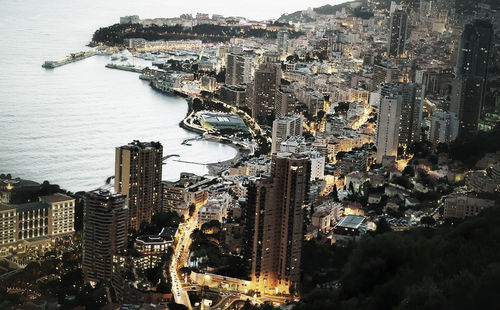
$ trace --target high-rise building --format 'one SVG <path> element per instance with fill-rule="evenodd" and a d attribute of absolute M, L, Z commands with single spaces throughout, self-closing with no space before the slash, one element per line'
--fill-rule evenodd
<path fill-rule="evenodd" d="M 248 193 L 247 202 L 248 213 L 253 214 L 248 225 L 253 238 L 252 245 L 252 258 L 251 277 L 258 290 L 262 292 L 273 293 L 288 293 L 296 287 L 300 279 L 300 269 L 303 234 L 303 209 L 307 199 L 310 175 L 310 160 L 305 155 L 293 155 L 289 153 L 282 153 L 272 156 L 271 177 L 257 180 L 250 185 Z"/>
<path fill-rule="evenodd" d="M 158 142 L 140 142 L 135 139 L 132 143 L 116 148 L 115 175 L 115 191 L 126 196 L 125 204 L 129 207 L 129 229 L 133 229 L 138 230 L 142 222 L 150 223 L 153 214 L 161 212 L 161 194 L 162 162 L 163 146 Z"/>
<path fill-rule="evenodd" d="M 253 105 L 252 116 L 258 121 L 262 122 L 273 116 L 274 112 L 276 97 L 281 78 L 281 67 L 279 64 L 271 63 L 264 63 L 259 66 L 259 69 L 255 72 Z"/>
<path fill-rule="evenodd" d="M 438 110 L 434 111 L 430 118 L 429 141 L 435 145 L 442 143 L 449 143 L 453 141 L 457 138 L 458 134 L 458 129 L 459 125 L 457 115 L 453 112 L 449 112 Z"/>
<path fill-rule="evenodd" d="M 225 83 L 229 85 L 233 85 L 246 84 L 252 81 L 252 57 L 248 55 L 241 53 L 231 53 L 227 55 Z"/>
<path fill-rule="evenodd" d="M 398 82 L 399 78 L 400 71 L 398 67 L 386 62 L 380 63 L 374 65 L 373 81 L 372 86 L 372 90 L 375 90 L 383 83 Z"/>
<path fill-rule="evenodd" d="M 328 59 L 331 59 L 340 57 L 342 52 L 342 47 L 341 32 L 337 31 L 334 32 L 328 35 L 328 39 L 327 54 Z"/>
<path fill-rule="evenodd" d="M 271 152 L 274 153 L 278 152 L 282 141 L 286 140 L 288 137 L 295 136 L 302 136 L 303 120 L 302 115 L 296 114 L 291 114 L 289 115 L 283 116 L 273 121 L 272 138 L 272 143 Z"/>
<path fill-rule="evenodd" d="M 408 15 L 406 11 L 401 9 L 398 9 L 391 13 L 390 24 L 390 29 L 388 49 L 388 55 L 391 57 L 402 57 L 405 53 L 405 47 L 407 35 L 407 27 Z"/>
<path fill-rule="evenodd" d="M 401 113 L 399 131 L 399 147 L 401 147 L 405 150 L 414 143 L 420 141 L 423 104 L 425 97 L 425 87 L 414 83 L 399 83 L 399 93 L 402 97 Z"/>
<path fill-rule="evenodd" d="M 460 122 L 459 133 L 459 137 L 467 137 L 473 135 L 477 132 L 479 122 L 484 104 L 486 92 L 486 87 L 489 61 L 493 37 L 493 28 L 491 22 L 484 20 L 477 20 L 466 25 L 462 34 L 459 46 L 456 70 L 456 78 L 453 82 L 452 89 L 452 103 L 450 107 L 451 111 L 457 114 Z"/>
<path fill-rule="evenodd" d="M 82 268 L 85 282 L 111 281 L 113 270 L 113 256 L 126 248 L 127 244 L 128 209 L 125 205 L 126 198 L 123 194 L 109 192 L 109 191 L 98 189 L 86 193 L 85 199 L 83 241 L 83 249 Z"/>
<path fill-rule="evenodd" d="M 295 109 L 295 104 L 296 100 L 295 96 L 290 88 L 288 87 L 281 86 L 277 91 L 275 111 L 276 118 L 279 118 L 286 115 L 290 113 L 293 113 Z"/>
<path fill-rule="evenodd" d="M 280 30 L 282 31 L 278 31 L 277 36 L 277 46 L 278 52 L 282 55 L 286 55 L 288 50 L 288 40 L 289 36 L 288 31 L 284 30 Z"/>
<path fill-rule="evenodd" d="M 382 163 L 383 156 L 397 156 L 399 137 L 399 122 L 401 114 L 402 98 L 399 94 L 398 85 L 396 84 L 383 84 L 381 90 L 381 95 L 377 118 L 377 136 L 376 142 L 377 152 L 376 159 L 377 163 Z"/>

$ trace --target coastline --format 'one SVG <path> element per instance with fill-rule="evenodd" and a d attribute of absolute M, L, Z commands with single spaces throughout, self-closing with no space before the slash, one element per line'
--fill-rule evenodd
<path fill-rule="evenodd" d="M 193 111 L 192 105 L 193 97 L 187 94 L 177 91 L 178 90 L 167 91 L 155 85 L 153 79 L 150 83 L 150 87 L 163 94 L 177 96 L 185 98 L 188 105 L 188 110 L 185 116 L 179 123 L 179 127 L 191 132 L 195 133 L 199 135 L 206 141 L 215 142 L 227 145 L 233 148 L 237 151 L 235 156 L 232 158 L 227 160 L 216 162 L 206 164 L 208 170 L 208 174 L 212 176 L 216 176 L 228 169 L 232 167 L 242 159 L 243 155 L 248 153 L 248 151 L 242 147 L 234 144 L 234 143 L 218 139 L 216 137 L 208 135 L 206 131 L 195 127 L 189 126 L 186 121 Z"/>

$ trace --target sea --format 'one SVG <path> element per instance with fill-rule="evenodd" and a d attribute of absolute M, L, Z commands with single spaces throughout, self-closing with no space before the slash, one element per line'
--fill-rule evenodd
<path fill-rule="evenodd" d="M 96 56 L 51 70 L 40 67 L 44 61 L 62 59 L 70 53 L 85 50 L 95 30 L 119 22 L 119 17 L 138 14 L 141 18 L 172 17 L 185 13 L 215 13 L 227 16 L 243 16 L 255 19 L 277 18 L 283 13 L 305 8 L 302 0 L 253 1 L 219 0 L 214 1 L 186 0 L 182 1 L 164 0 L 135 1 L 129 0 L 46 0 L 0 0 L 0 172 L 40 182 L 47 180 L 71 191 L 91 190 L 103 185 L 106 179 L 114 174 L 114 157 L 115 147 L 129 143 L 133 140 L 160 141 L 164 148 L 164 155 L 177 154 L 179 158 L 171 157 L 163 167 L 163 180 L 176 180 L 181 172 L 189 172 L 201 175 L 208 173 L 205 165 L 180 163 L 174 160 L 180 160 L 199 163 L 210 163 L 234 158 L 237 151 L 228 145 L 204 141 L 192 141 L 190 146 L 181 144 L 184 140 L 198 136 L 181 128 L 177 125 L 186 114 L 188 107 L 184 99 L 159 93 L 150 88 L 147 82 L 139 80 L 136 73 L 108 69 L 104 67 L 110 60 L 108 56 Z M 316 6 L 343 0 L 311 0 L 305 5 Z"/>

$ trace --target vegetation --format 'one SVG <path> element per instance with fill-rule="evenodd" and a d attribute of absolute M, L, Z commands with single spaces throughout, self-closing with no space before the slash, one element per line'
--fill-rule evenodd
<path fill-rule="evenodd" d="M 245 261 L 241 257 L 237 256 L 223 254 L 221 245 L 223 236 L 220 230 L 220 223 L 217 221 L 212 221 L 203 225 L 201 230 L 196 228 L 191 235 L 192 242 L 190 246 L 190 250 L 192 253 L 192 258 L 199 258 L 199 268 L 211 267 L 216 269 L 215 273 L 226 276 L 245 279 L 247 277 Z"/>
<path fill-rule="evenodd" d="M 185 28 L 179 25 L 173 26 L 162 26 L 154 25 L 144 26 L 140 24 L 115 24 L 111 26 L 98 29 L 94 34 L 92 40 L 93 44 L 103 43 L 109 45 L 115 45 L 122 44 L 124 39 L 129 38 L 143 38 L 150 41 L 159 40 L 188 40 L 196 39 L 205 42 L 225 42 L 235 37 L 243 38 L 256 37 L 276 38 L 276 32 L 263 29 L 256 29 L 249 27 L 212 25 L 206 24 L 193 26 L 192 28 Z M 302 33 L 293 31 L 289 31 L 290 38 L 301 36 Z"/>
<path fill-rule="evenodd" d="M 301 268 L 302 272 L 301 291 L 301 295 L 307 294 L 315 288 L 319 286 L 327 286 L 339 279 L 341 271 L 347 260 L 352 250 L 352 247 L 342 247 L 335 245 L 325 244 L 315 240 L 312 240 L 303 242 Z"/>
<path fill-rule="evenodd" d="M 225 106 L 223 103 L 214 101 L 208 100 L 203 101 L 198 98 L 194 98 L 192 106 L 193 111 L 198 112 L 204 110 L 212 111 L 216 111 L 226 113 L 230 113 L 231 109 L 230 108 Z"/>
<path fill-rule="evenodd" d="M 497 309 L 496 297 L 500 278 L 500 265 L 497 260 L 500 255 L 500 228 L 497 223 L 500 219 L 500 209 L 494 207 L 477 217 L 470 218 L 457 225 L 444 226 L 437 229 L 424 228 L 414 229 L 404 232 L 389 232 L 365 236 L 353 251 L 341 275 L 339 288 L 331 290 L 317 289 L 300 301 L 294 309 L 401 309 L 475 309 L 480 299 L 482 309 Z M 424 219 L 425 225 L 432 225 L 431 221 Z"/>
<path fill-rule="evenodd" d="M 500 150 L 500 124 L 496 124 L 498 125 L 492 130 L 488 132 L 480 132 L 473 139 L 467 140 L 458 140 L 449 146 L 450 151 L 449 156 L 454 159 L 462 161 L 468 168 L 472 168 L 476 163 L 479 160 L 487 153 L 493 153 Z"/>

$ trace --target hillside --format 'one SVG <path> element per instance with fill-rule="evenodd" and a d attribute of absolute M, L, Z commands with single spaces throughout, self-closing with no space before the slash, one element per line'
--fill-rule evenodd
<path fill-rule="evenodd" d="M 477 309 L 479 300 L 481 309 L 498 309 L 497 297 L 500 286 L 500 224 L 500 209 L 497 202 L 497 206 L 476 217 L 470 218 L 461 223 L 435 229 L 415 229 L 405 232 L 389 232 L 364 238 L 353 251 L 340 277 L 340 287 L 335 290 L 316 290 L 304 298 L 294 309 L 298 310 L 307 309 L 396 309 L 400 310 L 421 309 Z"/>

